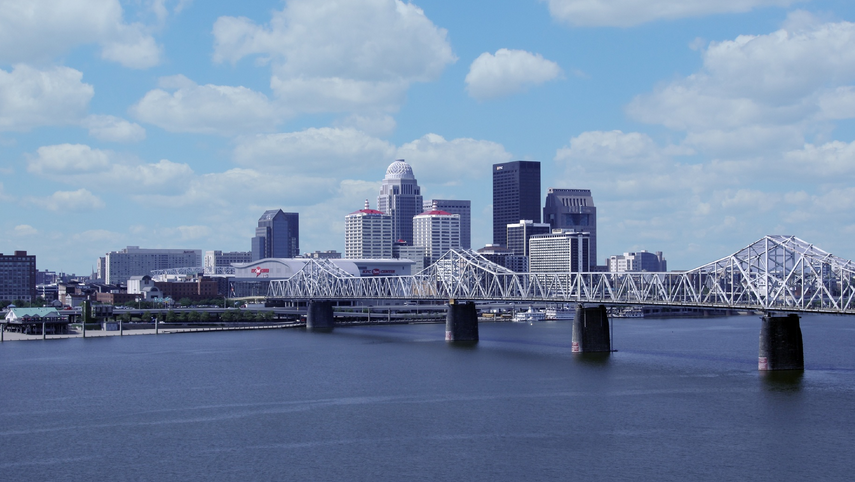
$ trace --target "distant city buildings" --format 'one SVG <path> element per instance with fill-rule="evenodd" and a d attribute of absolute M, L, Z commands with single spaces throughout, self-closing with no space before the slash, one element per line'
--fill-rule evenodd
<path fill-rule="evenodd" d="M 540 162 L 534 161 L 516 161 L 493 165 L 493 244 L 507 246 L 507 225 L 524 220 L 532 220 L 537 223 L 541 223 L 541 209 L 540 200 L 541 192 L 540 169 Z"/>
<path fill-rule="evenodd" d="M 409 246 L 402 242 L 395 242 L 393 245 L 393 258 L 400 259 L 407 259 L 414 262 L 411 269 L 413 274 L 420 272 L 426 267 L 425 260 L 425 256 L 426 250 L 424 246 Z"/>
<path fill-rule="evenodd" d="M 543 211 L 543 222 L 549 224 L 552 229 L 570 229 L 579 232 L 587 232 L 590 236 L 590 249 L 591 265 L 595 266 L 598 262 L 597 253 L 597 212 L 590 189 L 563 189 L 549 188 L 547 194 Z"/>
<path fill-rule="evenodd" d="M 643 271 L 650 272 L 667 272 L 667 261 L 664 259 L 661 251 L 657 251 L 655 254 L 643 250 L 636 252 L 629 252 L 622 255 L 613 255 L 608 260 L 608 270 L 611 272 L 639 272 Z"/>
<path fill-rule="evenodd" d="M 180 267 L 197 267 L 202 266 L 202 251 L 198 249 L 142 249 L 137 246 L 130 246 L 120 251 L 114 251 L 106 254 L 105 261 L 105 283 L 114 285 L 126 283 L 131 276 L 150 275 L 152 271 Z"/>
<path fill-rule="evenodd" d="M 520 220 L 518 223 L 507 224 L 507 247 L 513 254 L 525 256 L 529 256 L 529 240 L 533 235 L 551 233 L 550 225 L 545 223 L 537 223 L 531 220 Z"/>
<path fill-rule="evenodd" d="M 345 216 L 345 259 L 380 259 L 393 257 L 393 219 L 391 215 L 370 208 L 368 200 L 366 200 L 364 209 L 353 212 Z"/>
<path fill-rule="evenodd" d="M 489 244 L 484 247 L 477 250 L 477 253 L 489 261 L 515 272 L 528 272 L 528 257 L 524 255 L 516 255 L 511 249 L 499 245 Z"/>
<path fill-rule="evenodd" d="M 458 214 L 460 217 L 460 248 L 471 249 L 471 201 L 467 200 L 428 199 L 423 202 L 423 211 L 439 210 L 448 212 L 452 214 Z"/>
<path fill-rule="evenodd" d="M 590 237 L 588 233 L 569 230 L 556 230 L 551 233 L 535 235 L 530 238 L 529 271 L 534 273 L 538 272 L 551 273 L 583 272 L 591 272 Z"/>
<path fill-rule="evenodd" d="M 36 290 L 36 255 L 27 255 L 27 251 L 15 251 L 14 254 L 8 255 L 0 254 L 0 300 L 13 301 L 18 300 L 28 302 L 34 301 L 37 295 Z"/>
<path fill-rule="evenodd" d="M 390 164 L 381 185 L 380 193 L 377 200 L 378 210 L 391 216 L 393 241 L 403 240 L 410 245 L 414 245 L 413 228 L 413 218 L 423 210 L 423 201 L 417 181 L 410 166 L 402 158 Z"/>
<path fill-rule="evenodd" d="M 251 242 L 252 260 L 268 258 L 293 258 L 299 256 L 300 252 L 299 245 L 299 213 L 286 213 L 279 209 L 266 211 L 259 219 L 255 234 Z"/>
<path fill-rule="evenodd" d="M 329 250 L 321 251 L 317 250 L 311 253 L 306 253 L 302 256 L 305 258 L 318 259 L 341 259 L 343 254 L 334 250 Z"/>
<path fill-rule="evenodd" d="M 460 247 L 460 215 L 438 210 L 424 212 L 413 218 L 415 245 L 425 247 L 425 264 L 430 265 L 451 249 Z"/>
<path fill-rule="evenodd" d="M 238 252 L 226 252 L 215 250 L 212 251 L 205 251 L 204 262 L 204 274 L 209 275 L 216 274 L 216 269 L 219 268 L 231 267 L 232 263 L 246 263 L 252 261 L 252 251 Z"/>

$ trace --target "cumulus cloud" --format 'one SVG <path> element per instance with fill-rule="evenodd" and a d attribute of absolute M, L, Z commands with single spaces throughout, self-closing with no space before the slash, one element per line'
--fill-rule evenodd
<path fill-rule="evenodd" d="M 53 211 L 84 212 L 104 208 L 105 204 L 100 198 L 84 188 L 74 191 L 58 191 L 47 197 L 28 197 L 27 200 L 32 204 Z"/>
<path fill-rule="evenodd" d="M 298 173 L 314 172 L 320 176 L 333 170 L 340 175 L 355 172 L 363 172 L 366 165 L 378 164 L 394 156 L 394 147 L 387 142 L 370 136 L 361 131 L 350 128 L 311 128 L 299 132 L 258 135 L 241 139 L 235 149 L 234 154 L 235 159 L 239 164 L 271 168 L 279 168 Z"/>
<path fill-rule="evenodd" d="M 826 23 L 805 20 L 806 13 L 793 14 L 800 20 L 788 22 L 789 27 L 766 35 L 744 35 L 728 41 L 711 42 L 703 54 L 703 66 L 701 70 L 685 78 L 659 86 L 651 93 L 638 96 L 627 107 L 628 114 L 638 120 L 688 132 L 687 142 L 712 152 L 724 153 L 741 144 L 744 153 L 753 146 L 760 150 L 773 149 L 780 144 L 793 149 L 804 143 L 804 135 L 827 121 L 855 117 L 855 98 L 851 84 L 855 79 L 855 23 L 846 22 Z"/>
<path fill-rule="evenodd" d="M 545 59 L 540 55 L 521 50 L 512 50 L 501 48 L 494 54 L 487 52 L 483 53 L 471 64 L 469 72 L 465 79 L 469 95 L 477 99 L 482 100 L 501 97 L 520 92 L 531 86 L 536 86 L 557 78 L 562 75 L 562 70 L 555 62 Z"/>
<path fill-rule="evenodd" d="M 397 123 L 393 117 L 389 115 L 363 115 L 353 114 L 343 119 L 338 120 L 334 123 L 336 127 L 353 128 L 374 136 L 385 136 L 393 133 L 397 127 Z"/>
<path fill-rule="evenodd" d="M 305 112 L 346 111 L 392 111 L 399 106 L 409 85 L 414 82 L 424 82 L 436 79 L 445 67 L 456 60 L 446 37 L 446 30 L 436 27 L 416 5 L 396 0 L 363 0 L 344 2 L 333 0 L 294 0 L 288 2 L 282 11 L 274 12 L 268 25 L 258 25 L 244 17 L 220 17 L 214 24 L 214 61 L 235 63 L 246 56 L 259 56 L 263 63 L 270 63 L 272 70 L 271 88 L 288 107 Z"/>
<path fill-rule="evenodd" d="M 19 63 L 10 72 L 0 69 L 0 131 L 26 131 L 39 126 L 61 125 L 77 123 L 87 109 L 89 102 L 95 93 L 92 86 L 82 82 L 82 72 L 66 67 L 54 67 L 43 70 L 39 70 Z"/>
<path fill-rule="evenodd" d="M 14 227 L 13 232 L 14 236 L 33 236 L 38 234 L 40 232 L 32 226 L 24 224 L 25 225 L 18 225 Z"/>
<path fill-rule="evenodd" d="M 46 61 L 63 54 L 77 46 L 91 44 L 100 44 L 102 58 L 119 63 L 129 68 L 146 68 L 159 64 L 161 50 L 145 26 L 139 23 L 126 23 L 123 18 L 124 13 L 119 0 L 0 0 L 0 61 L 11 63 L 26 61 Z"/>
<path fill-rule="evenodd" d="M 154 192 L 179 188 L 195 174 L 187 164 L 175 163 L 165 159 L 155 163 L 144 163 L 131 156 L 124 156 L 108 150 L 93 149 L 89 146 L 80 144 L 62 144 L 40 147 L 35 155 L 28 157 L 28 172 L 60 182 L 102 189 L 112 189 L 124 192 Z"/>
<path fill-rule="evenodd" d="M 457 184 L 464 180 L 483 177 L 491 171 L 491 164 L 510 161 L 512 157 L 501 144 L 490 141 L 467 138 L 460 138 L 449 141 L 439 135 L 431 133 L 398 147 L 396 157 L 405 159 L 413 168 L 419 180 L 430 183 Z"/>
<path fill-rule="evenodd" d="M 88 129 L 91 136 L 103 141 L 114 142 L 138 142 L 144 140 L 146 136 L 145 129 L 138 124 L 113 116 L 107 115 L 90 115 L 83 120 L 82 125 Z"/>
<path fill-rule="evenodd" d="M 209 134 L 231 135 L 243 132 L 271 131 L 281 115 L 265 95 L 242 86 L 198 85 L 184 76 L 173 76 L 161 79 L 160 84 L 162 88 L 151 90 L 136 104 L 130 108 L 132 114 L 141 121 L 153 124 L 172 132 L 187 132 Z M 174 91 L 168 93 L 164 88 Z"/>
<path fill-rule="evenodd" d="M 704 0 L 546 0 L 552 17 L 571 26 L 605 26 L 626 27 L 662 19 L 670 20 L 680 18 L 703 16 L 713 14 L 746 12 L 756 8 L 772 6 L 786 7 L 798 0 L 718 0 L 714 1 Z"/>

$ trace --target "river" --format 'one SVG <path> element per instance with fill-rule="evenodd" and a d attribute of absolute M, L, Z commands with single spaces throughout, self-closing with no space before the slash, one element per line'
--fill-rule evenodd
<path fill-rule="evenodd" d="M 760 320 L 755 316 L 696 319 L 614 319 L 614 353 L 606 358 L 571 355 L 571 323 L 481 323 L 481 343 L 469 348 L 446 345 L 443 324 L 343 327 L 329 334 L 309 333 L 301 329 L 138 336 L 3 343 L 0 348 L 0 479 L 13 481 L 172 480 L 239 481 L 274 480 L 487 480 L 853 480 L 855 459 L 855 317 L 809 315 L 802 318 L 806 370 L 795 376 L 766 376 L 756 370 Z"/>

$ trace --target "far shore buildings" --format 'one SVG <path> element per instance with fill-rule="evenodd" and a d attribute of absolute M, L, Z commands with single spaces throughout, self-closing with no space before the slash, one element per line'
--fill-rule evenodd
<path fill-rule="evenodd" d="M 529 271 L 533 273 L 557 273 L 580 272 L 590 272 L 592 266 L 590 254 L 590 237 L 588 233 L 569 230 L 555 230 L 548 234 L 533 235 L 530 239 Z"/>
<path fill-rule="evenodd" d="M 252 251 L 240 252 L 225 252 L 217 250 L 205 251 L 204 262 L 204 273 L 207 275 L 217 274 L 217 268 L 230 268 L 233 263 L 246 263 L 252 261 Z"/>
<path fill-rule="evenodd" d="M 507 225 L 524 220 L 532 220 L 537 223 L 541 223 L 541 195 L 540 162 L 534 161 L 515 161 L 493 165 L 493 244 L 507 246 Z"/>
<path fill-rule="evenodd" d="M 299 213 L 286 213 L 279 209 L 265 211 L 259 219 L 255 234 L 251 241 L 252 260 L 268 258 L 294 258 L 300 256 L 299 239 Z"/>
<path fill-rule="evenodd" d="M 32 301 L 37 297 L 36 288 L 36 255 L 27 255 L 27 251 L 15 251 L 14 254 L 8 255 L 0 254 L 0 300 L 14 301 L 18 300 L 28 302 Z"/>
<path fill-rule="evenodd" d="M 411 167 L 402 158 L 390 164 L 383 179 L 377 201 L 377 210 L 391 216 L 393 241 L 403 240 L 409 245 L 414 245 L 413 218 L 423 210 L 423 201 L 420 189 Z"/>
<path fill-rule="evenodd" d="M 608 260 L 608 270 L 611 272 L 667 272 L 667 261 L 665 260 L 661 251 L 651 253 L 644 250 L 634 252 L 628 252 L 621 255 L 613 255 Z"/>
<path fill-rule="evenodd" d="M 460 215 L 460 247 L 466 249 L 471 249 L 471 201 L 467 200 L 430 199 L 423 202 L 423 211 L 434 211 L 439 210 Z"/>
<path fill-rule="evenodd" d="M 440 258 L 449 250 L 455 248 L 460 248 L 460 216 L 445 211 L 437 210 L 424 212 L 413 218 L 414 232 L 414 245 L 425 247 L 425 265 L 428 266 Z"/>
<path fill-rule="evenodd" d="M 345 216 L 345 258 L 352 259 L 384 259 L 393 258 L 393 219 L 391 215 L 371 208 L 367 199 L 364 208 L 349 214 Z"/>
<path fill-rule="evenodd" d="M 590 189 L 565 189 L 549 188 L 547 194 L 543 211 L 543 222 L 549 224 L 552 229 L 573 230 L 577 232 L 587 232 L 590 236 L 590 255 L 592 268 L 598 264 L 597 251 L 597 212 Z"/>
<path fill-rule="evenodd" d="M 142 249 L 137 246 L 129 246 L 121 251 L 114 251 L 106 254 L 105 261 L 105 283 L 109 285 L 125 284 L 131 276 L 151 275 L 152 271 L 166 269 L 184 267 L 202 267 L 202 249 Z"/>

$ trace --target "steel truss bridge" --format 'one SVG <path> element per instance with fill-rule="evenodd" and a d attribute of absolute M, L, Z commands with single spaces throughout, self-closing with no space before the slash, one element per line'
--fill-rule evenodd
<path fill-rule="evenodd" d="M 414 275 L 391 277 L 358 277 L 340 269 L 328 260 L 309 259 L 301 270 L 288 279 L 259 282 L 232 282 L 238 296 L 265 293 L 268 298 L 299 300 L 445 300 L 580 303 L 615 305 L 637 305 L 749 310 L 855 314 L 855 263 L 832 255 L 794 236 L 769 235 L 729 256 L 688 271 L 678 272 L 644 272 L 516 273 L 489 261 L 471 250 L 451 250 L 431 266 Z"/>

